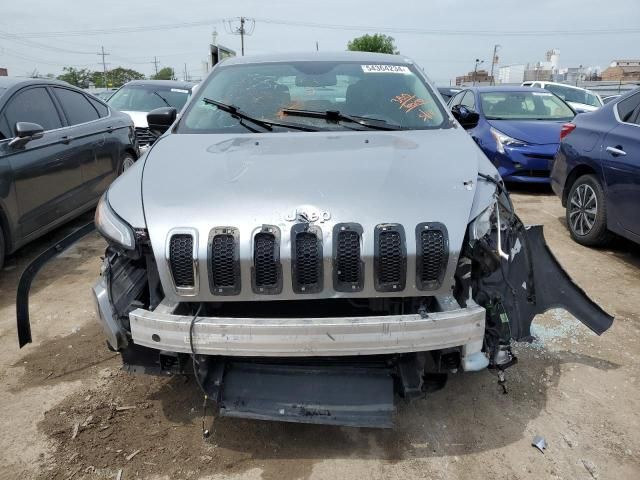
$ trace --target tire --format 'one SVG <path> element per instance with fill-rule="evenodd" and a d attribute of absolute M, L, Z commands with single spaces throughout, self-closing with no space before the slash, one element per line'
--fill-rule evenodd
<path fill-rule="evenodd" d="M 572 185 L 567 198 L 566 213 L 566 221 L 572 238 L 579 244 L 592 247 L 605 245 L 611 240 L 612 235 L 607 229 L 606 206 L 606 197 L 601 184 L 595 175 L 590 174 L 579 177 Z"/>
<path fill-rule="evenodd" d="M 129 153 L 125 153 L 121 159 L 119 168 L 118 175 L 122 174 L 136 162 L 135 158 Z"/>
<path fill-rule="evenodd" d="M 5 242 L 4 235 L 1 225 L 0 228 L 0 268 L 1 270 L 4 264 L 5 252 Z"/>

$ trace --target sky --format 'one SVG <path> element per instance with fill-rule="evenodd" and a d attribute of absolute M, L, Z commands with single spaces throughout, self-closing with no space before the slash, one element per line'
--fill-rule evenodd
<path fill-rule="evenodd" d="M 543 61 L 547 49 L 560 49 L 560 67 L 597 66 L 604 68 L 615 58 L 640 58 L 640 0 L 451 0 L 394 0 L 390 2 L 342 0 L 228 0 L 186 0 L 167 2 L 144 0 L 112 0 L 100 3 L 56 0 L 5 0 L 0 10 L 0 67 L 7 67 L 11 76 L 26 76 L 33 72 L 59 74 L 64 66 L 102 70 L 100 48 L 105 47 L 107 68 L 132 68 L 148 75 L 154 72 L 154 57 L 158 58 L 160 67 L 171 66 L 181 80 L 185 67 L 190 76 L 197 78 L 203 75 L 202 61 L 207 58 L 213 30 L 218 32 L 218 43 L 240 52 L 240 37 L 231 33 L 226 20 L 242 16 L 255 19 L 252 35 L 245 37 L 245 54 L 316 50 L 331 51 L 344 51 L 349 40 L 362 34 L 379 32 L 392 35 L 401 54 L 413 58 L 438 85 L 448 85 L 452 79 L 473 69 L 476 58 L 486 62 L 480 67 L 489 69 L 494 45 L 499 44 L 499 65 Z"/>

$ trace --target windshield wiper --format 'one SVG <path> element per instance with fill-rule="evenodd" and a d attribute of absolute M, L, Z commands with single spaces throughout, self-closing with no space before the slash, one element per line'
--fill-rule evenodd
<path fill-rule="evenodd" d="M 383 130 L 399 130 L 403 128 L 399 125 L 390 123 L 385 120 L 381 119 L 354 116 L 345 114 L 338 111 L 331 110 L 327 111 L 316 111 L 293 109 L 283 109 L 282 113 L 286 115 L 325 119 L 328 121 L 334 122 L 345 121 L 357 124 L 370 129 Z"/>
<path fill-rule="evenodd" d="M 167 100 L 156 91 L 153 91 L 152 93 L 158 96 L 168 107 L 172 107 Z"/>
<path fill-rule="evenodd" d="M 309 127 L 303 125 L 285 122 L 277 122 L 260 119 L 251 116 L 241 110 L 237 106 L 227 104 L 205 97 L 201 100 L 206 104 L 215 106 L 219 109 L 228 113 L 235 118 L 239 119 L 241 124 L 250 130 L 257 133 L 257 130 L 254 129 L 243 123 L 242 120 L 246 120 L 263 128 L 268 131 L 272 131 L 274 127 L 280 127 L 309 132 L 318 131 L 321 129 Z"/>

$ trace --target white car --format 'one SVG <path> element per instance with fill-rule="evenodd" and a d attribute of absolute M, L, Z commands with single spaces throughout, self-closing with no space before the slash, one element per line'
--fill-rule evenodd
<path fill-rule="evenodd" d="M 543 88 L 550 91 L 561 98 L 569 104 L 576 112 L 581 113 L 588 112 L 596 110 L 602 106 L 603 102 L 600 96 L 588 90 L 582 88 L 560 83 L 541 81 L 528 81 L 521 84 L 523 86 Z"/>
<path fill-rule="evenodd" d="M 147 113 L 157 108 L 166 107 L 172 107 L 180 111 L 192 94 L 195 84 L 190 82 L 166 80 L 135 80 L 127 83 L 119 89 L 108 99 L 107 104 L 112 108 L 127 114 L 131 117 L 134 123 L 137 140 L 141 153 L 145 151 L 154 143 L 157 137 L 148 127 L 147 120 Z"/>

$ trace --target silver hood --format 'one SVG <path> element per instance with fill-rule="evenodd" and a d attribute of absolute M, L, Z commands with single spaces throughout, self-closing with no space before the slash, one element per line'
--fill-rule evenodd
<path fill-rule="evenodd" d="M 142 196 L 145 217 L 165 293 L 170 300 L 186 300 L 174 287 L 168 260 L 168 241 L 173 233 L 185 231 L 196 235 L 199 287 L 187 293 L 193 301 L 273 300 L 317 298 L 433 295 L 451 291 L 454 270 L 471 211 L 480 209 L 489 202 L 489 190 L 483 190 L 484 201 L 475 200 L 478 170 L 492 169 L 486 158 L 462 128 L 429 131 L 245 134 L 238 135 L 166 134 L 155 144 L 146 161 L 142 178 Z M 324 280 L 322 290 L 311 294 L 293 293 L 291 268 L 291 230 L 294 225 L 305 222 L 305 217 L 320 229 L 322 235 Z M 403 291 L 377 292 L 373 282 L 374 231 L 377 224 L 394 223 L 404 226 L 407 253 L 406 285 Z M 333 290 L 332 273 L 332 231 L 337 223 L 356 223 L 362 227 L 362 259 L 364 263 L 364 285 L 361 291 L 344 293 Z M 440 222 L 447 227 L 450 251 L 444 280 L 438 290 L 427 292 L 416 288 L 416 226 L 424 222 Z M 238 237 L 241 289 L 233 296 L 214 295 L 209 288 L 208 241 L 213 230 L 220 227 L 235 227 Z M 277 226 L 281 234 L 282 291 L 277 295 L 256 294 L 252 288 L 253 238 L 263 225 Z"/>

